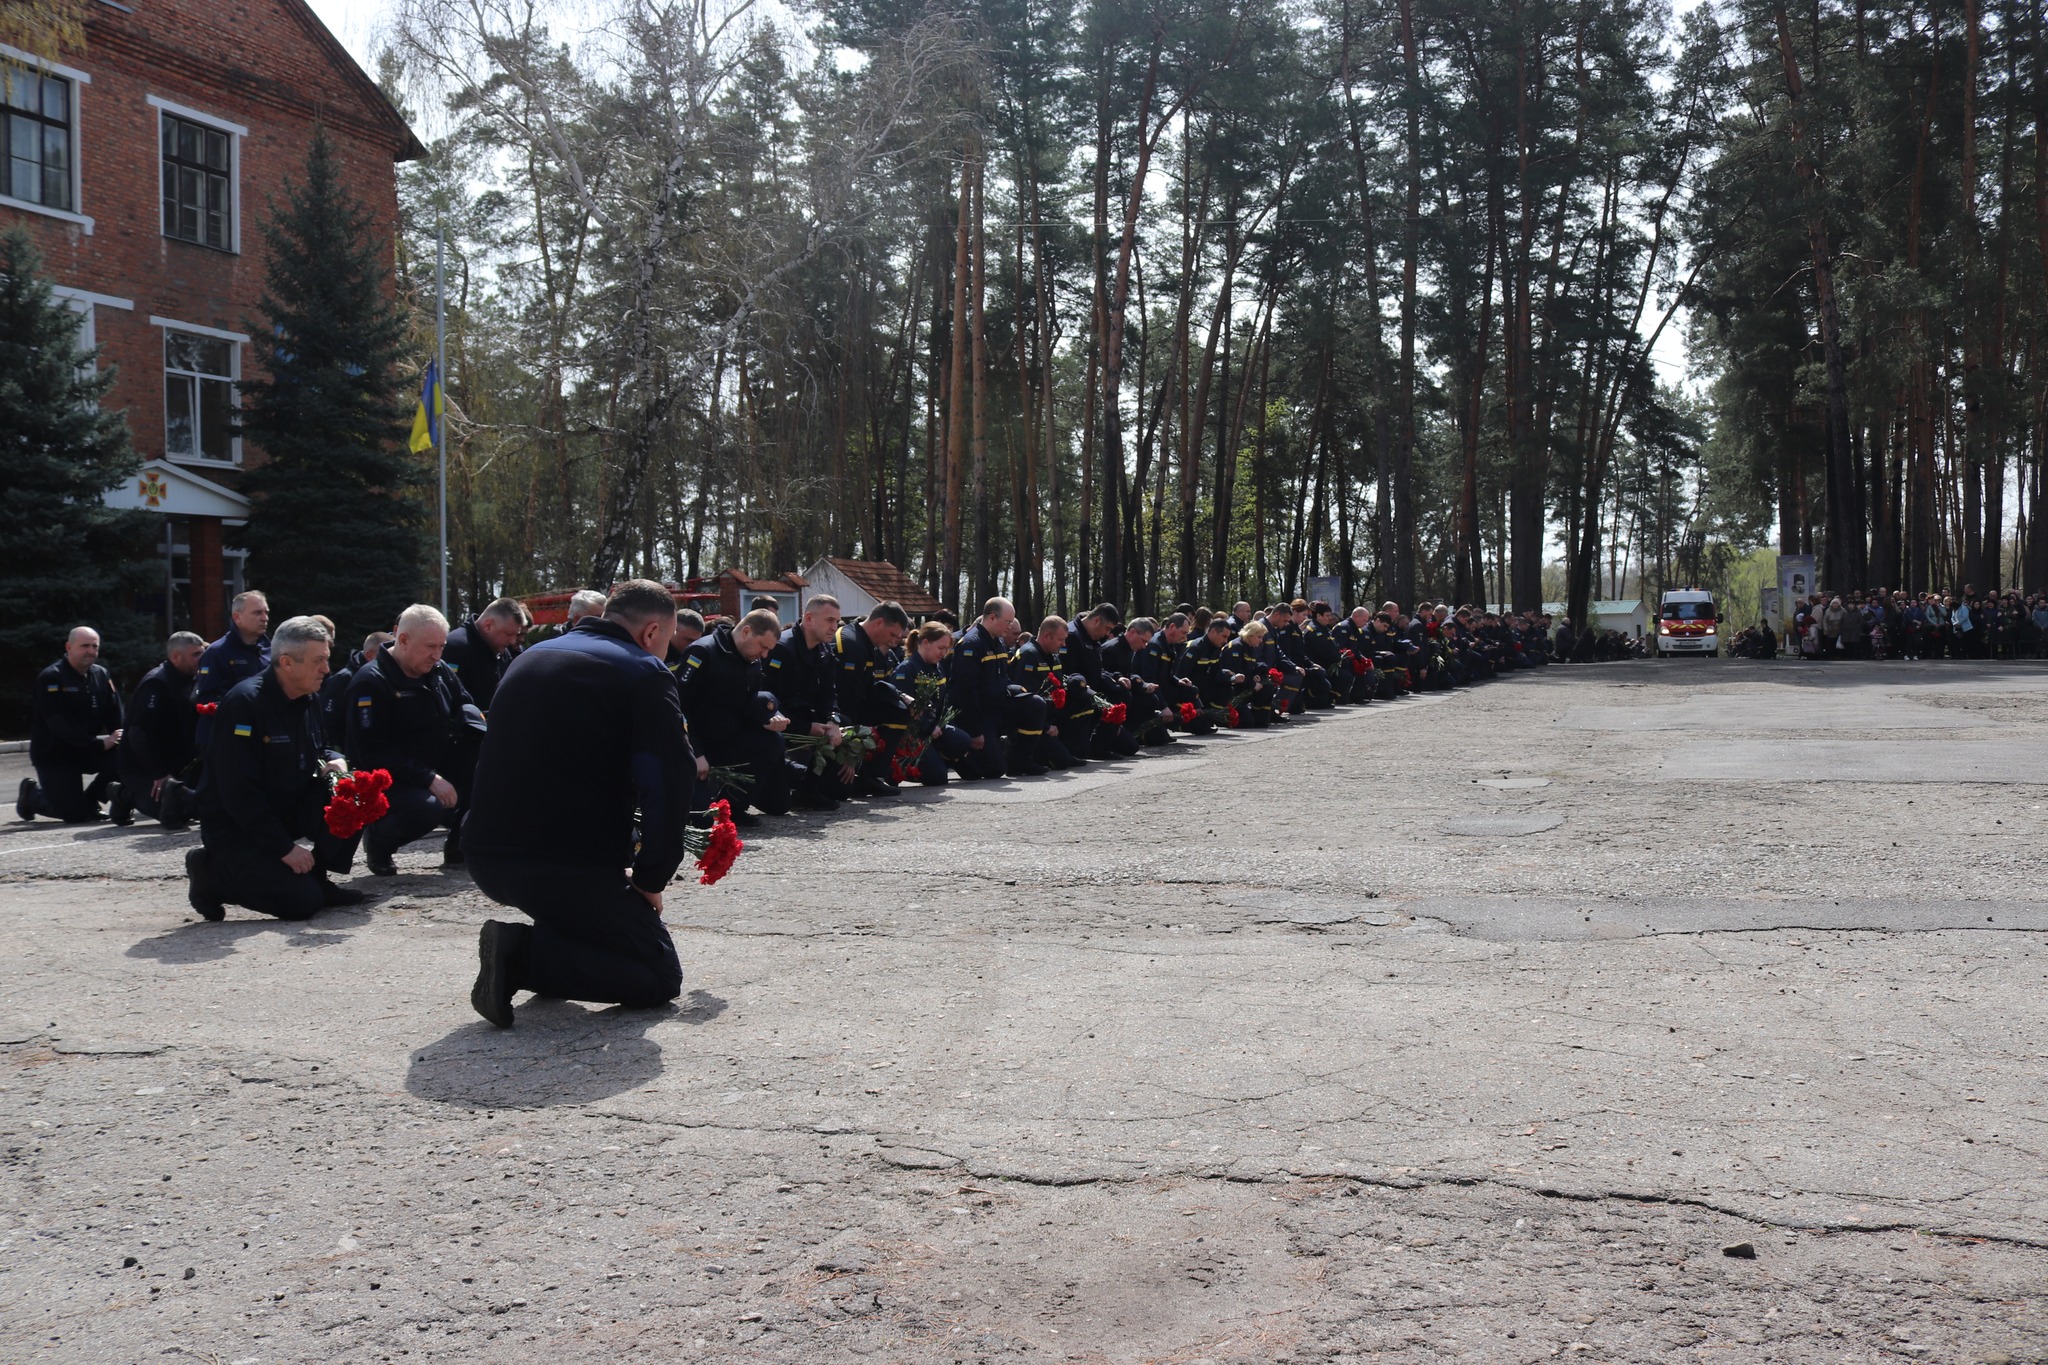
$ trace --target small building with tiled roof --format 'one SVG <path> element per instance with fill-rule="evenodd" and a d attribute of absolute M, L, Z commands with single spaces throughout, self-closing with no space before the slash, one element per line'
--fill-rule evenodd
<path fill-rule="evenodd" d="M 826 556 L 804 571 L 805 597 L 826 594 L 837 599 L 844 617 L 863 617 L 884 601 L 896 601 L 912 618 L 925 618 L 944 609 L 941 603 L 899 568 L 887 561 L 863 561 Z"/>

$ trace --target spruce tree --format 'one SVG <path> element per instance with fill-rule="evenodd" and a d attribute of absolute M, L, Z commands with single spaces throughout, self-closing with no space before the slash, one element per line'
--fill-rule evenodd
<path fill-rule="evenodd" d="M 102 495 L 135 474 L 140 465 L 122 412 L 100 407 L 115 378 L 113 369 L 95 369 L 97 351 L 79 353 L 80 316 L 55 298 L 28 233 L 16 227 L 0 234 L 0 490 L 0 638 L 0 711 L 11 731 L 24 721 L 23 703 L 32 674 L 58 656 L 69 628 L 85 623 L 101 631 L 106 665 L 126 673 L 148 667 L 157 647 L 135 609 L 136 593 L 161 571 L 149 548 L 159 522 L 148 513 L 107 508 Z"/>
<path fill-rule="evenodd" d="M 406 325 L 388 290 L 387 242 L 374 236 L 372 213 L 341 184 L 339 164 L 324 130 L 315 129 L 303 183 L 288 182 L 264 229 L 269 254 L 261 319 L 249 328 L 264 377 L 244 383 L 243 432 L 261 447 L 266 460 L 251 471 L 244 486 L 254 503 L 240 542 L 249 552 L 248 576 L 281 615 L 322 613 L 337 622 L 344 642 L 390 624 L 405 606 L 422 598 L 429 555 L 424 463 L 404 441 L 412 408 L 396 374 Z"/>

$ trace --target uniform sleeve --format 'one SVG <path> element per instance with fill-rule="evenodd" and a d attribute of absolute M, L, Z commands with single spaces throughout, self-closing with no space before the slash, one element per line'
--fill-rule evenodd
<path fill-rule="evenodd" d="M 235 680 L 223 666 L 223 646 L 217 643 L 208 647 L 201 657 L 196 676 L 195 701 L 202 703 L 211 702 L 218 703 L 230 688 Z"/>
<path fill-rule="evenodd" d="M 166 691 L 158 678 L 146 678 L 131 696 L 125 737 L 137 770 L 153 778 L 169 774 L 172 766 L 170 755 L 177 751 L 169 731 L 176 723 Z"/>
<path fill-rule="evenodd" d="M 685 732 L 678 690 L 666 668 L 646 670 L 633 691 L 630 766 L 641 817 L 641 840 L 631 879 L 636 888 L 658 893 L 668 884 L 682 861 L 696 766 Z"/>
<path fill-rule="evenodd" d="M 125 711 L 121 698 L 109 674 L 102 669 L 95 674 L 100 696 L 104 700 L 108 713 L 105 734 L 123 728 Z"/>
<path fill-rule="evenodd" d="M 260 855 L 282 859 L 295 843 L 285 823 L 274 812 L 262 780 L 266 729 L 258 720 L 254 699 L 245 694 L 224 699 L 216 716 L 208 752 L 206 781 L 213 786 L 230 819 Z"/>

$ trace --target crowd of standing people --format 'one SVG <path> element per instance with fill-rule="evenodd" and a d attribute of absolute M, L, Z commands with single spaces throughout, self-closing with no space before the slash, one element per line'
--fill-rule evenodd
<path fill-rule="evenodd" d="M 2015 588 L 1982 592 L 1967 584 L 1957 592 L 1871 590 L 1815 594 L 1791 603 L 1783 645 L 1765 623 L 1740 633 L 1729 645 L 1732 657 L 1773 657 L 1781 651 L 1811 661 L 1972 659 L 2007 660 L 2048 658 L 2048 593 L 2023 594 Z"/>

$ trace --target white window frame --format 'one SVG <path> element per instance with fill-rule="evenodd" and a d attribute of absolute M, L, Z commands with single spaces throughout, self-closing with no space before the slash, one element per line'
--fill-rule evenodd
<path fill-rule="evenodd" d="M 155 154 L 159 183 L 156 208 L 159 236 L 212 250 L 241 255 L 242 215 L 240 192 L 241 146 L 249 131 L 244 125 L 153 95 L 146 96 L 146 103 L 156 111 Z M 162 217 L 163 182 L 162 119 L 166 114 L 212 128 L 229 135 L 229 242 L 225 248 L 170 235 L 164 228 Z"/>
<path fill-rule="evenodd" d="M 96 345 L 96 313 L 98 308 L 105 307 L 133 311 L 134 303 L 129 299 L 60 285 L 51 287 L 53 295 L 82 316 L 83 322 L 78 337 L 80 354 L 92 350 Z M 88 368 L 90 372 L 97 372 L 96 363 Z"/>
<path fill-rule="evenodd" d="M 79 69 L 53 62 L 0 42 L 0 57 L 42 73 L 62 78 L 70 83 L 71 181 L 73 210 L 62 210 L 0 192 L 0 205 L 78 225 L 88 237 L 95 232 L 95 219 L 82 211 L 84 207 L 82 165 L 82 117 L 83 89 L 92 83 L 92 75 Z"/>
<path fill-rule="evenodd" d="M 249 335 L 153 315 L 148 321 L 161 332 L 176 331 L 233 343 L 230 353 L 230 378 L 235 409 L 239 410 L 241 402 L 240 383 L 243 376 L 243 349 L 250 341 Z M 198 453 L 188 454 L 174 454 L 168 450 L 168 381 L 166 379 L 162 414 L 165 437 L 163 458 L 172 463 L 210 468 L 240 468 L 243 461 L 242 438 L 238 431 L 230 436 L 231 454 L 227 460 L 214 459 Z M 166 377 L 170 373 L 162 354 L 164 340 L 160 335 L 159 346 L 158 372 Z"/>

